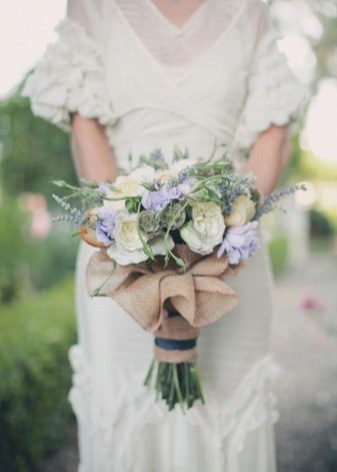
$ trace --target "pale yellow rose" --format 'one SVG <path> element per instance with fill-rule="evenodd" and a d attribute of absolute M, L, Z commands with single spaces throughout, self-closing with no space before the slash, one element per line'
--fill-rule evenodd
<path fill-rule="evenodd" d="M 157 172 L 156 177 L 159 180 L 164 184 L 168 182 L 170 179 L 178 177 L 180 172 L 188 167 L 192 166 L 192 165 L 197 163 L 191 159 L 183 159 L 179 161 L 172 164 L 171 164 L 170 168 Z"/>
<path fill-rule="evenodd" d="M 156 176 L 157 179 L 163 184 L 167 183 L 170 179 L 178 177 L 176 176 L 179 174 L 172 169 L 166 169 L 164 170 L 159 172 Z"/>
<path fill-rule="evenodd" d="M 245 195 L 241 195 L 233 202 L 232 206 L 232 210 L 230 214 L 225 217 L 225 222 L 227 226 L 240 226 L 244 225 L 250 221 L 251 221 L 255 214 L 256 210 L 255 203 L 246 196 Z"/>

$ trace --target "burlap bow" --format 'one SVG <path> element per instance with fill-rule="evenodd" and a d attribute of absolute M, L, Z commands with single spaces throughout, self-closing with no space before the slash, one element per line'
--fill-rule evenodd
<path fill-rule="evenodd" d="M 226 275 L 235 275 L 241 267 L 231 268 L 225 255 L 219 258 L 214 253 L 208 256 L 201 256 L 192 252 L 186 245 L 175 245 L 174 253 L 186 262 L 187 271 L 171 262 L 165 270 L 163 257 L 159 258 L 150 266 L 134 264 L 126 266 L 117 265 L 113 271 L 115 264 L 103 251 L 98 251 L 92 256 L 87 267 L 87 287 L 91 296 L 98 287 L 102 286 L 99 295 L 110 297 L 114 300 L 146 330 L 155 331 L 161 324 L 167 303 L 194 327 L 201 327 L 216 321 L 233 308 L 238 302 L 238 297 L 234 291 L 222 278 Z"/>

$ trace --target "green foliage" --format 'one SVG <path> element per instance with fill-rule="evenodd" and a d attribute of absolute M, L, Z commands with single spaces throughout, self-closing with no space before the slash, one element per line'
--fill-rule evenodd
<path fill-rule="evenodd" d="M 54 227 L 53 231 L 45 240 L 39 241 L 31 241 L 29 245 L 30 249 L 29 258 L 26 259 L 29 266 L 29 272 L 31 284 L 35 290 L 43 289 L 51 286 L 57 283 L 67 276 L 74 273 L 76 254 L 79 242 L 79 238 L 70 236 L 68 226 L 63 232 L 61 228 Z"/>
<path fill-rule="evenodd" d="M 0 140 L 4 145 L 4 153 L 1 165 L 1 186 L 4 193 L 10 195 L 17 195 L 22 192 L 35 192 L 44 194 L 50 202 L 53 189 L 50 181 L 56 178 L 62 179 L 72 182 L 76 181 L 69 145 L 69 138 L 65 133 L 49 123 L 32 115 L 28 99 L 20 97 L 18 93 L 0 105 Z"/>
<path fill-rule="evenodd" d="M 20 290 L 21 285 L 25 276 L 26 267 L 23 261 L 29 257 L 29 253 L 27 241 L 28 215 L 19 208 L 15 199 L 5 199 L 0 208 L 0 301 L 9 301 L 15 297 Z"/>
<path fill-rule="evenodd" d="M 334 230 L 333 226 L 330 221 L 324 213 L 314 208 L 309 210 L 310 232 L 310 237 L 329 237 L 334 234 Z"/>
<path fill-rule="evenodd" d="M 73 282 L 66 281 L 57 287 L 38 296 L 2 308 L 0 318 L 0 455 L 1 459 L 0 470 L 8 472 L 29 472 L 42 471 L 42 465 L 47 456 L 59 449 L 66 441 L 70 425 L 73 419 L 67 396 L 71 382 L 71 373 L 67 355 L 69 347 L 75 340 L 75 325 L 73 311 Z"/>
<path fill-rule="evenodd" d="M 281 274 L 285 269 L 287 264 L 288 252 L 288 239 L 284 236 L 277 236 L 270 241 L 269 246 L 269 252 L 271 260 L 272 267 L 274 275 L 277 276 Z"/>
<path fill-rule="evenodd" d="M 302 153 L 298 168 L 298 172 L 302 177 L 304 179 L 311 180 L 320 180 L 330 182 L 336 182 L 337 178 L 337 165 L 328 163 L 313 154 L 309 152 L 302 152 Z"/>
<path fill-rule="evenodd" d="M 78 244 L 77 238 L 72 238 L 69 234 L 69 228 L 63 228 L 61 224 L 55 225 L 49 236 L 45 240 L 33 241 L 29 235 L 29 214 L 21 210 L 16 199 L 7 197 L 0 206 L 0 302 L 9 302 L 32 291 L 40 290 L 58 282 L 74 271 L 76 253 Z"/>

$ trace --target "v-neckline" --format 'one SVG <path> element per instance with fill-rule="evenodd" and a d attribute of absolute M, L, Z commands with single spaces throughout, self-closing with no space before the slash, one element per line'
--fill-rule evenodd
<path fill-rule="evenodd" d="M 160 63 L 146 46 L 134 29 L 122 10 L 116 0 L 112 0 L 118 14 L 125 26 L 133 37 L 136 43 L 148 58 L 149 60 L 161 75 L 168 85 L 175 88 L 187 78 L 197 68 L 229 33 L 234 27 L 244 10 L 248 0 L 243 0 L 241 5 L 231 20 L 229 25 L 224 29 L 207 50 L 194 62 L 190 65 L 185 67 L 185 71 L 176 79 L 173 79 L 169 74 L 164 65 Z M 167 21 L 174 29 L 174 25 L 167 19 Z M 152 3 L 154 9 L 157 9 L 159 14 L 159 9 Z M 200 10 L 199 6 L 192 16 Z M 163 19 L 167 17 L 162 13 Z M 148 3 L 151 3 L 151 0 L 147 0 Z M 200 5 L 204 7 L 204 4 Z M 190 20 L 188 20 L 189 24 Z"/>
<path fill-rule="evenodd" d="M 199 5 L 187 18 L 180 26 L 175 23 L 151 0 L 143 0 L 152 10 L 157 17 L 170 28 L 176 32 L 180 34 L 185 32 L 188 28 L 195 20 L 201 13 L 211 2 L 213 0 L 206 0 Z"/>

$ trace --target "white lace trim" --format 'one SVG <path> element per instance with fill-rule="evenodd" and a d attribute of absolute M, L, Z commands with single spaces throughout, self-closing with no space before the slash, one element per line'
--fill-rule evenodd
<path fill-rule="evenodd" d="M 270 125 L 274 124 L 280 126 L 284 126 L 293 120 L 297 111 L 307 95 L 307 91 L 305 85 L 298 80 L 290 69 L 286 59 L 276 46 L 276 37 L 274 31 L 270 31 L 265 35 L 256 51 L 256 55 L 252 69 L 249 74 L 249 80 L 248 97 L 240 118 L 233 143 L 233 147 L 241 150 L 248 151 L 254 143 L 260 133 L 268 129 Z"/>
<path fill-rule="evenodd" d="M 135 470 L 135 453 L 145 427 L 150 424 L 162 424 L 169 415 L 184 415 L 178 407 L 170 413 L 165 402 L 155 402 L 154 393 L 143 386 L 143 374 L 134 376 L 128 384 L 117 377 L 114 397 L 107 405 L 93 382 L 90 368 L 80 347 L 76 345 L 71 348 L 69 355 L 74 372 L 73 383 L 69 398 L 75 413 L 79 420 L 89 417 L 92 438 L 99 437 L 99 452 L 96 456 L 96 468 L 101 472 L 115 470 L 119 472 L 131 472 Z M 230 401 L 225 403 L 215 396 L 208 384 L 203 385 L 207 405 L 196 405 L 185 414 L 184 418 L 192 427 L 204 426 L 210 433 L 210 447 L 214 448 L 216 468 L 213 472 L 221 472 L 228 466 L 227 472 L 239 472 L 238 467 L 239 455 L 243 448 L 246 435 L 264 424 L 277 422 L 278 414 L 275 408 L 276 399 L 270 390 L 270 383 L 278 374 L 279 368 L 269 356 L 257 362 L 238 388 Z M 230 437 L 226 458 L 224 454 L 224 440 Z"/>
<path fill-rule="evenodd" d="M 56 43 L 49 45 L 43 57 L 34 71 L 29 77 L 23 90 L 22 94 L 31 98 L 32 109 L 34 114 L 43 118 L 68 131 L 70 127 L 70 114 L 77 111 L 85 118 L 97 118 L 102 125 L 112 125 L 116 119 L 112 105 L 109 99 L 105 82 L 102 56 L 94 40 L 89 36 L 81 25 L 68 18 L 61 21 L 55 29 L 59 34 L 59 39 Z"/>

